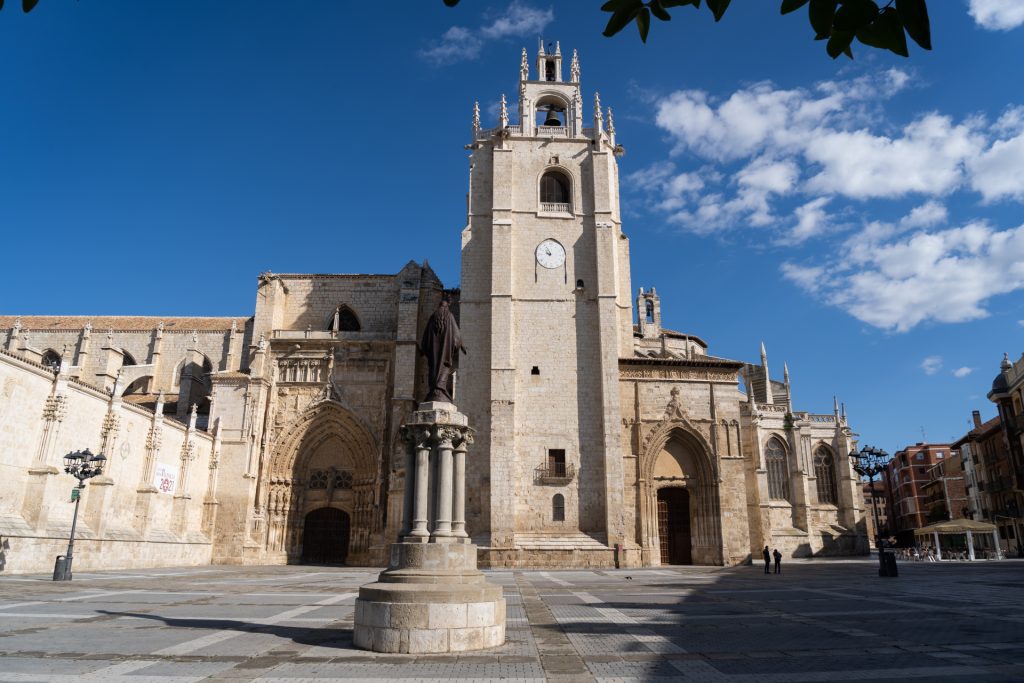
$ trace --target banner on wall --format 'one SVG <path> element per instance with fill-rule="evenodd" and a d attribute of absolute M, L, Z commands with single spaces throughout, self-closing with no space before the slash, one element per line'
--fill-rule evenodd
<path fill-rule="evenodd" d="M 173 494 L 175 490 L 177 471 L 174 467 L 161 463 L 157 463 L 155 469 L 153 485 L 162 493 Z"/>

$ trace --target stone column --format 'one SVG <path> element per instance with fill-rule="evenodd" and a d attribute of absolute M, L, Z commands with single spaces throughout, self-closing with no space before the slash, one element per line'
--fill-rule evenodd
<path fill-rule="evenodd" d="M 409 536 L 412 528 L 414 497 L 414 485 L 416 457 L 415 436 L 413 430 L 403 426 L 401 432 L 404 444 L 404 474 L 402 520 L 399 537 Z"/>
<path fill-rule="evenodd" d="M 968 550 L 968 554 L 969 560 L 974 561 L 975 557 L 973 542 L 973 535 L 969 528 L 966 532 L 966 538 Z"/>
<path fill-rule="evenodd" d="M 429 430 L 417 430 L 415 447 L 416 451 L 415 474 L 415 493 L 413 505 L 413 513 L 412 528 L 409 535 L 416 538 L 428 538 L 430 534 L 427 527 L 428 498 L 430 442 L 431 436 Z"/>
<path fill-rule="evenodd" d="M 433 531 L 433 536 L 443 538 L 452 537 L 453 465 L 453 440 L 459 436 L 459 430 L 443 427 L 438 429 L 438 456 L 439 460 L 438 469 L 437 500 L 436 521 Z"/>
<path fill-rule="evenodd" d="M 454 479 L 452 531 L 456 538 L 469 538 L 465 528 L 465 463 L 467 447 L 473 442 L 471 433 L 467 433 L 455 444 L 454 457 Z"/>
<path fill-rule="evenodd" d="M 937 559 L 941 561 L 942 560 L 942 556 L 940 542 L 940 537 L 938 532 L 933 532 L 935 544 Z"/>
<path fill-rule="evenodd" d="M 403 435 L 413 434 L 406 457 L 409 468 L 415 467 L 416 494 L 412 497 L 411 531 L 390 547 L 390 562 L 375 582 L 361 587 L 355 605 L 353 642 L 357 647 L 382 652 L 417 654 L 468 651 L 498 646 L 505 642 L 505 603 L 501 587 L 487 582 L 476 566 L 477 547 L 467 541 L 464 516 L 465 500 L 464 486 L 466 445 L 472 441 L 467 418 L 450 403 L 432 402 L 420 404 L 410 424 L 401 426 Z"/>

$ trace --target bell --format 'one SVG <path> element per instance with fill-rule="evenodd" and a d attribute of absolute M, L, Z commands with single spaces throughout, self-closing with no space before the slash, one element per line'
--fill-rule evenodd
<path fill-rule="evenodd" d="M 549 108 L 548 111 L 547 117 L 542 125 L 547 126 L 562 126 L 561 120 L 557 116 L 553 108 Z"/>

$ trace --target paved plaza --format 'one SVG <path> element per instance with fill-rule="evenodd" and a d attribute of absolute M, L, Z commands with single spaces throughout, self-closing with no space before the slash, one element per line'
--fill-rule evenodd
<path fill-rule="evenodd" d="M 103 681 L 133 683 L 181 683 L 203 680 L 281 682 L 397 679 L 403 681 L 656 681 L 671 680 L 756 681 L 925 680 L 1024 681 L 1024 562 L 902 563 L 898 579 L 878 579 L 873 561 L 863 560 L 788 561 L 781 575 L 765 576 L 760 566 L 730 568 L 696 567 L 602 571 L 490 571 L 487 578 L 503 587 L 508 604 L 508 643 L 494 650 L 459 655 L 405 656 L 372 654 L 352 647 L 353 604 L 359 585 L 373 580 L 378 570 L 337 567 L 209 567 L 96 573 L 78 572 L 71 583 L 54 583 L 45 576 L 0 576 L 0 681 Z"/>

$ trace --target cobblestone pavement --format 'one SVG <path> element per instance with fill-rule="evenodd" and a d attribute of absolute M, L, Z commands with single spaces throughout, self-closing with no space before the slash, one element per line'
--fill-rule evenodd
<path fill-rule="evenodd" d="M 503 586 L 508 604 L 508 643 L 494 650 L 449 656 L 383 656 L 352 648 L 353 603 L 359 585 L 373 580 L 378 570 L 336 567 L 210 567 L 75 574 L 73 583 L 54 583 L 45 576 L 0 576 L 0 681 L 109 681 L 115 683 L 182 683 L 201 680 L 278 682 L 379 680 L 424 681 L 656 681 L 679 680 L 738 681 L 949 680 L 1024 681 L 1024 561 L 902 564 L 899 579 L 878 579 L 875 564 L 865 560 L 789 561 L 781 575 L 765 576 L 759 566 L 732 568 L 691 567 L 603 571 L 491 571 L 488 578 Z"/>

